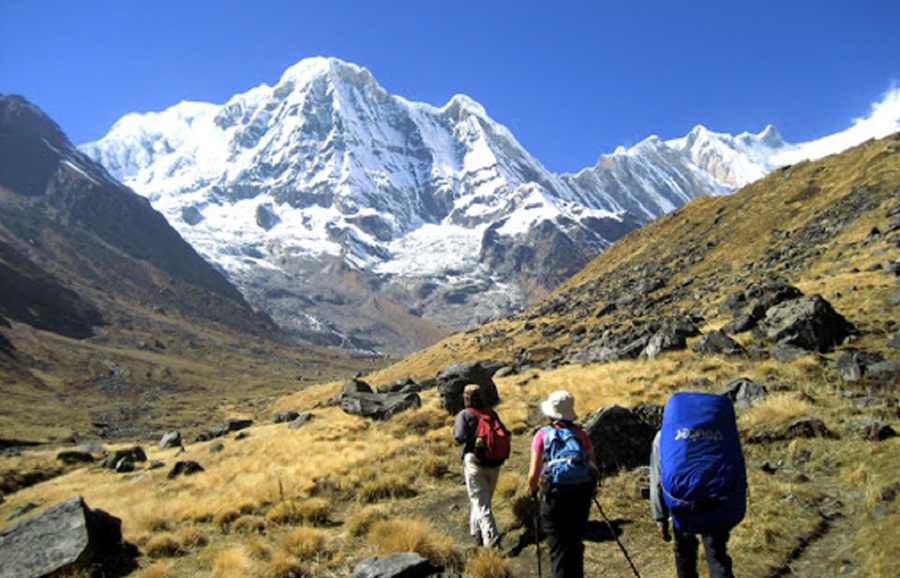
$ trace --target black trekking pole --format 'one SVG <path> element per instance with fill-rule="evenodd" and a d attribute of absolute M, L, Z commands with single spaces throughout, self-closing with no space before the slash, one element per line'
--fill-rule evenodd
<path fill-rule="evenodd" d="M 640 578 L 640 574 L 633 563 L 627 551 L 619 539 L 611 522 L 604 512 L 595 495 L 593 500 L 605 521 L 610 531 L 626 558 L 631 567 L 632 570 L 637 578 Z"/>
<path fill-rule="evenodd" d="M 532 496 L 534 508 L 534 513 L 533 517 L 534 523 L 534 535 L 538 568 L 538 577 L 542 578 L 542 569 L 540 545 L 539 508 L 540 504 L 538 495 Z"/>

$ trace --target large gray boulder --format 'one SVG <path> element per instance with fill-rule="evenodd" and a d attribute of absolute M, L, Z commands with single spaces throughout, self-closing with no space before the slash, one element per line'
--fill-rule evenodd
<path fill-rule="evenodd" d="M 63 502 L 0 532 L 0 578 L 39 578 L 53 575 L 72 574 L 89 567 L 108 577 L 125 576 L 137 568 L 134 558 L 138 555 L 137 548 L 123 540 L 121 529 L 121 520 L 99 509 L 91 510 L 80 496 Z"/>
<path fill-rule="evenodd" d="M 480 362 L 465 362 L 448 365 L 436 378 L 437 385 L 441 398 L 441 404 L 452 416 L 464 409 L 463 392 L 466 385 L 473 384 L 480 385 L 487 404 L 491 406 L 497 405 L 500 401 L 496 386 L 492 378 L 496 368 L 486 366 Z"/>
<path fill-rule="evenodd" d="M 774 344 L 787 344 L 807 351 L 826 352 L 849 336 L 853 330 L 852 324 L 834 310 L 832 306 L 819 295 L 811 295 L 785 301 L 767 310 L 763 321 L 757 328 L 760 334 Z"/>
<path fill-rule="evenodd" d="M 414 393 L 402 394 L 361 393 L 342 393 L 339 397 L 340 408 L 347 413 L 371 418 L 377 420 L 389 420 L 393 415 L 406 410 L 421 407 L 421 400 L 418 394 Z"/>
<path fill-rule="evenodd" d="M 636 413 L 620 406 L 615 405 L 597 410 L 587 417 L 583 425 L 594 445 L 597 464 L 601 475 L 614 475 L 624 469 L 629 470 L 638 467 L 648 465 L 651 447 L 656 430 Z"/>
<path fill-rule="evenodd" d="M 441 570 L 434 566 L 418 553 L 410 552 L 398 552 L 381 558 L 375 557 L 365 559 L 356 566 L 351 574 L 351 578 L 426 578 L 437 573 Z"/>

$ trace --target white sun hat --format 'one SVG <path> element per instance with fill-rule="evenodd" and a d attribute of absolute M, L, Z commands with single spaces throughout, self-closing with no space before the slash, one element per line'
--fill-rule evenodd
<path fill-rule="evenodd" d="M 541 410 L 546 417 L 556 420 L 574 421 L 578 418 L 574 408 L 575 399 L 570 392 L 562 390 L 554 392 L 549 395 L 548 399 L 541 403 Z"/>

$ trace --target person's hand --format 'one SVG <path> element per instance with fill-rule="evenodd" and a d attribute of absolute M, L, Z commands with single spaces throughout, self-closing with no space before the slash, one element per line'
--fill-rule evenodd
<path fill-rule="evenodd" d="M 666 525 L 658 525 L 657 528 L 659 537 L 664 541 L 668 543 L 671 539 L 667 523 Z"/>

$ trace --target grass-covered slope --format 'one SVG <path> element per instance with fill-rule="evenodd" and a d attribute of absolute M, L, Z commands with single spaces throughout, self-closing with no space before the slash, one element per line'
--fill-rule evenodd
<path fill-rule="evenodd" d="M 899 331 L 897 265 L 900 254 L 900 145 L 895 137 L 863 145 L 825 160 L 785 168 L 729 197 L 701 199 L 622 239 L 537 308 L 444 341 L 364 378 L 372 386 L 386 385 L 404 377 L 430 379 L 454 361 L 506 361 L 510 369 L 495 378 L 502 402 L 497 409 L 514 433 L 513 456 L 504 468 L 494 505 L 505 540 L 505 559 L 474 550 L 466 536 L 468 509 L 457 451 L 451 439 L 452 422 L 434 389 L 422 392 L 422 407 L 381 423 L 346 414 L 330 402 L 342 387 L 339 382 L 310 386 L 273 404 L 270 410 L 310 413 L 315 417 L 297 429 L 266 421 L 216 441 L 188 444 L 183 451 L 158 449 L 150 439 L 142 443 L 150 458 L 166 465 L 155 470 L 142 463 L 132 475 L 85 467 L 6 495 L 0 516 L 31 502 L 42 508 L 80 493 L 89 503 L 122 518 L 126 535 L 144 552 L 139 577 L 346 576 L 363 557 L 413 549 L 452 569 L 476 576 L 539 576 L 524 488 L 529 438 L 539 419 L 536 404 L 555 388 L 573 391 L 582 417 L 604 406 L 661 403 L 675 390 L 716 391 L 738 376 L 771 386 L 767 399 L 738 412 L 750 480 L 748 516 L 733 532 L 731 550 L 740 576 L 894 576 L 900 548 L 898 485 L 900 481 L 900 439 L 866 440 L 855 424 L 871 419 L 900 431 L 897 381 L 874 389 L 867 382 L 844 382 L 831 364 L 848 346 L 896 360 L 900 355 L 887 341 Z M 756 355 L 715 355 L 693 352 L 698 336 L 688 339 L 688 348 L 652 358 L 581 364 L 577 355 L 598 339 L 680 314 L 695 319 L 704 334 L 731 321 L 731 313 L 719 307 L 731 294 L 774 279 L 827 299 L 856 329 L 852 342 L 785 362 L 763 354 L 768 345 L 750 331 L 733 336 Z M 639 468 L 604 478 L 598 498 L 642 576 L 649 578 L 673 575 L 671 546 L 658 540 L 643 491 L 647 473 Z M 631 569 L 595 508 L 585 550 L 587 575 L 630 576 Z M 42 449 L 0 460 L 0 473 L 7 477 L 54 462 L 55 450 Z M 835 436 L 772 441 L 773 435 L 798 418 L 818 419 Z M 206 471 L 170 480 L 167 475 L 176 460 L 196 460 Z M 543 574 L 549 575 L 548 551 L 542 546 Z M 243 375 L 235 363 L 231 380 Z"/>

